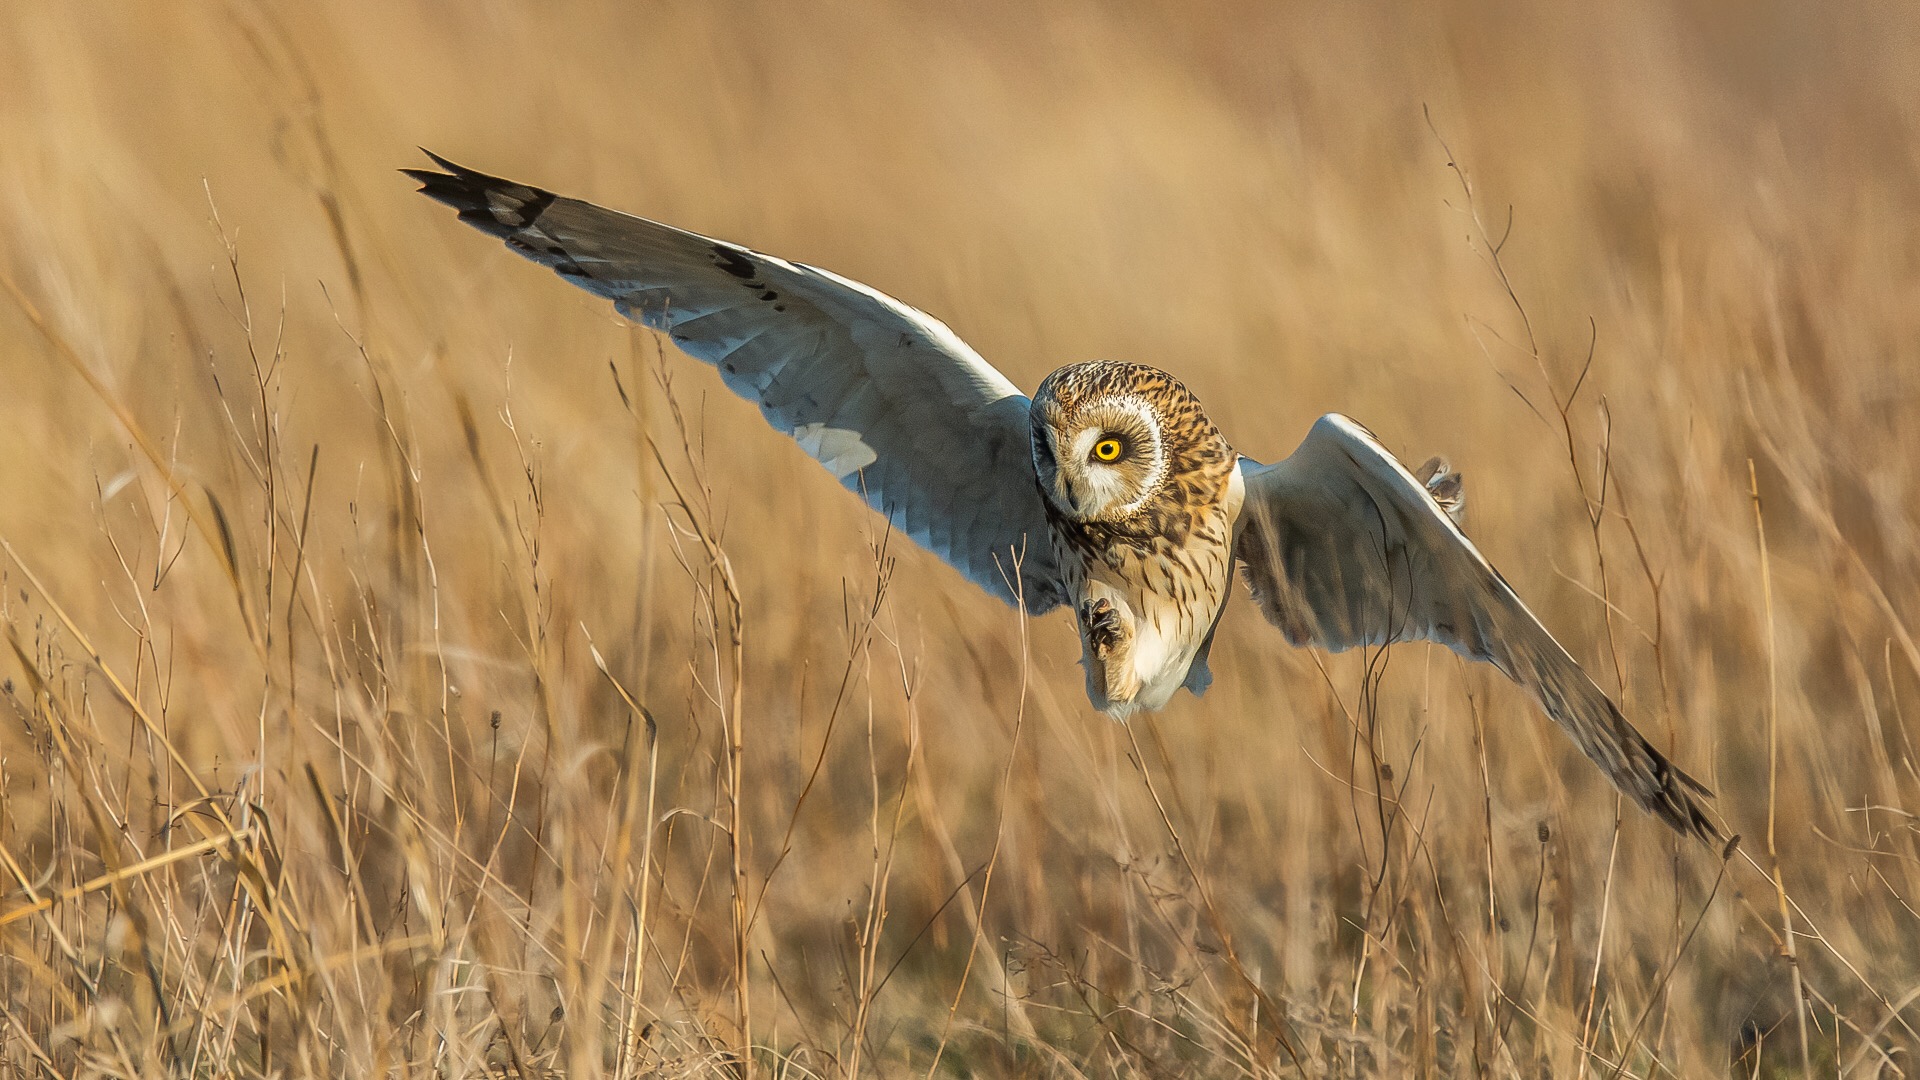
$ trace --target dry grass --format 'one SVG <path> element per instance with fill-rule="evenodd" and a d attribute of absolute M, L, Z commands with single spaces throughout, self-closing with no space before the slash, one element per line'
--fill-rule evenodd
<path fill-rule="evenodd" d="M 0 1075 L 681 1075 L 749 1067 L 766 1075 L 1911 1076 L 1920 1070 L 1920 440 L 1920 21 L 1898 8 L 1688 4 L 1239 7 L 943 6 L 396 4 L 7 5 L 0 19 L 0 222 L 9 295 L 0 298 L 0 614 L 10 645 L 0 747 Z M 1350 411 L 1411 461 L 1444 450 L 1468 475 L 1471 531 L 1651 737 L 1710 785 L 1743 850 L 1725 862 L 1633 811 L 1499 678 L 1427 647 L 1331 658 L 1289 650 L 1244 602 L 1227 612 L 1212 693 L 1125 728 L 1087 710 L 1066 617 L 1022 620 L 898 540 L 704 370 L 410 192 L 417 143 L 477 166 L 836 268 L 938 313 L 1025 386 L 1063 361 L 1113 355 L 1178 372 L 1251 455 L 1284 454 L 1320 411 Z M 1480 234 L 1423 106 L 1472 182 Z"/>

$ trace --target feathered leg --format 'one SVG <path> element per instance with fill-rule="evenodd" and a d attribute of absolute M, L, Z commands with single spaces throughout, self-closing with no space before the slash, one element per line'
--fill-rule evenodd
<path fill-rule="evenodd" d="M 1132 617 L 1107 598 L 1102 597 L 1084 600 L 1079 611 L 1083 642 L 1083 664 L 1086 669 L 1089 696 L 1098 709 L 1117 715 L 1129 711 L 1140 690 L 1138 675 L 1133 670 L 1130 656 L 1135 634 Z"/>

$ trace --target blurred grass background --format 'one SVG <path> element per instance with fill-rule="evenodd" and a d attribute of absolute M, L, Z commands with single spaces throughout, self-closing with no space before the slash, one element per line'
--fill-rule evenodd
<path fill-rule="evenodd" d="M 96 5 L 24 1 L 0 12 L 0 211 L 9 294 L 0 305 L 0 615 L 10 639 L 0 746 L 0 1068 L 8 1075 L 1079 1075 L 1906 1076 L 1920 1066 L 1920 654 L 1910 633 L 1920 589 L 1920 18 L 1898 5 L 1729 4 L 937 5 L 397 3 Z M 411 192 L 419 145 L 474 167 L 832 268 L 937 314 L 1025 388 L 1059 363 L 1104 356 L 1165 366 L 1196 390 L 1239 449 L 1271 460 L 1329 409 L 1354 414 L 1410 462 L 1443 451 L 1467 474 L 1470 533 L 1655 743 L 1711 786 L 1742 851 L 1723 863 L 1636 812 L 1500 677 L 1423 646 L 1333 658 L 1289 650 L 1244 602 L 1227 611 L 1211 693 L 1124 728 L 1085 707 L 1068 616 L 1022 621 L 901 541 L 702 368 Z"/>

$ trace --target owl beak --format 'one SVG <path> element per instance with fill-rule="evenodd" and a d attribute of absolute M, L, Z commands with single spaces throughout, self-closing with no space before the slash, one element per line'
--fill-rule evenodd
<path fill-rule="evenodd" d="M 1077 488 L 1071 480 L 1063 476 L 1058 479 L 1058 484 L 1064 501 L 1071 512 L 1077 514 L 1081 513 L 1081 500 Z"/>

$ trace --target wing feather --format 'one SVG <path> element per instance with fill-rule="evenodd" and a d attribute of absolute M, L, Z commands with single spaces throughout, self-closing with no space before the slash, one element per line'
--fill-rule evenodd
<path fill-rule="evenodd" d="M 1623 793 L 1676 830 L 1708 840 L 1717 836 L 1698 799 L 1711 794 L 1654 748 L 1541 624 L 1429 492 L 1364 427 L 1332 413 L 1318 421 L 1293 456 L 1268 467 L 1242 459 L 1246 491 L 1236 549 L 1259 608 L 1296 645 L 1311 644 L 1334 650 L 1412 640 L 1434 640 L 1471 659 L 1488 661 L 1525 689 Z"/>
<path fill-rule="evenodd" d="M 429 154 L 444 171 L 406 170 L 427 195 L 458 210 L 459 217 L 582 288 L 612 300 L 620 314 L 668 335 L 683 351 L 718 368 L 728 388 L 760 406 L 763 416 L 910 535 L 987 590 L 1011 602 L 1014 555 L 1021 557 L 1019 591 L 1034 614 L 1063 601 L 1029 453 L 1029 399 L 941 322 L 866 286 L 822 270 L 466 169 Z"/>

